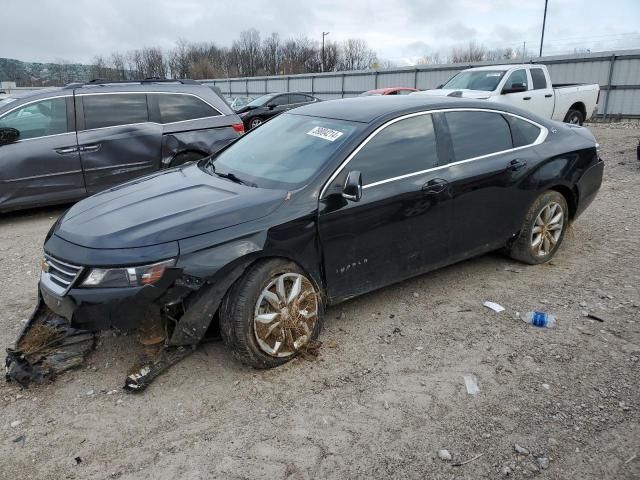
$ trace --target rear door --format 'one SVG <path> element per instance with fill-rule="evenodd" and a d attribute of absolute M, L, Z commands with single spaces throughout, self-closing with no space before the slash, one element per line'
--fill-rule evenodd
<path fill-rule="evenodd" d="M 448 167 L 441 170 L 440 175 L 448 184 L 448 194 L 449 198 L 447 216 L 449 223 L 451 256 L 455 259 L 465 258 L 503 246 L 520 227 L 525 214 L 535 194 L 535 189 L 527 188 L 522 182 L 540 158 L 534 148 L 527 147 L 537 141 L 541 133 L 541 129 L 525 120 L 496 112 L 470 110 L 466 111 L 451 111 L 444 114 L 449 134 L 450 146 Z"/>
<path fill-rule="evenodd" d="M 149 109 L 146 93 L 133 92 L 125 93 L 76 94 L 78 129 L 78 145 L 85 176 L 87 192 L 92 194 L 109 187 L 159 169 L 161 157 L 162 126 L 149 120 Z"/>
<path fill-rule="evenodd" d="M 554 106 L 554 99 L 552 86 L 548 82 L 543 68 L 537 67 L 532 67 L 530 70 L 531 84 L 529 92 L 528 92 L 531 97 L 530 107 L 529 110 L 534 113 L 548 119 L 552 117 Z"/>
<path fill-rule="evenodd" d="M 268 118 L 278 115 L 291 108 L 289 97 L 289 94 L 283 94 L 275 97 L 268 102 L 265 116 Z"/>
<path fill-rule="evenodd" d="M 37 100 L 15 108 L 0 117 L 0 127 L 11 127 L 20 131 L 19 140 L 13 143 L 0 146 L 0 210 L 72 201 L 82 197 L 86 194 L 76 139 L 73 111 L 73 97 L 70 95 Z"/>
<path fill-rule="evenodd" d="M 439 163 L 434 124 L 430 114 L 422 114 L 396 121 L 372 134 L 355 152 L 346 165 L 328 185 L 320 201 L 319 228 L 329 297 L 335 301 L 370 291 L 416 274 L 447 259 L 448 238 L 443 207 L 447 200 L 438 184 L 439 178 L 437 167 Z M 347 200 L 339 194 L 350 171 L 360 171 L 363 183 L 362 198 L 358 201 Z"/>

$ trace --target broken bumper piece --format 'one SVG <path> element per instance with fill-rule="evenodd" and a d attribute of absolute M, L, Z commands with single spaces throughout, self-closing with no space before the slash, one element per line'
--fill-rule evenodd
<path fill-rule="evenodd" d="M 124 389 L 133 392 L 141 392 L 160 374 L 167 369 L 195 351 L 195 346 L 189 347 L 169 347 L 162 350 L 155 358 L 144 363 L 142 365 L 131 370 L 125 381 Z"/>
<path fill-rule="evenodd" d="M 7 355 L 5 363 L 7 381 L 15 381 L 25 389 L 32 383 L 42 383 L 47 380 L 53 380 L 59 373 L 82 366 L 85 356 L 95 347 L 95 334 L 89 331 L 72 327 L 67 320 L 50 310 L 39 297 L 38 305 L 19 337 L 14 348 L 7 349 Z"/>

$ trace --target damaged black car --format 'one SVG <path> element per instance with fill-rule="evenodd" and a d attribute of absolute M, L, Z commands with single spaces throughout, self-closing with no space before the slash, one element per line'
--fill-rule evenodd
<path fill-rule="evenodd" d="M 602 182 L 603 167 L 593 135 L 585 128 L 553 122 L 511 107 L 461 99 L 405 96 L 394 98 L 367 97 L 311 104 L 284 114 L 248 133 L 220 152 L 197 163 L 163 171 L 117 186 L 77 203 L 55 223 L 45 239 L 38 307 L 7 358 L 8 376 L 24 384 L 49 378 L 78 362 L 92 346 L 92 332 L 112 328 L 139 330 L 150 344 L 161 345 L 156 356 L 127 376 L 126 388 L 141 390 L 162 370 L 194 350 L 211 327 L 218 326 L 223 342 L 241 362 L 264 369 L 286 363 L 319 336 L 325 307 L 463 259 L 499 249 L 524 262 L 535 265 L 549 261 L 558 250 L 568 226 L 594 199 Z"/>

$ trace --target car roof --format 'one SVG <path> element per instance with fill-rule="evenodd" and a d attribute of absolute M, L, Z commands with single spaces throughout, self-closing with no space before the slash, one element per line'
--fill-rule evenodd
<path fill-rule="evenodd" d="M 529 64 L 508 64 L 506 65 L 493 65 L 478 67 L 471 68 L 468 70 L 481 71 L 505 71 L 516 68 L 527 68 L 535 65 Z"/>
<path fill-rule="evenodd" d="M 409 95 L 405 96 L 367 96 L 325 101 L 302 106 L 289 111 L 290 114 L 314 116 L 366 123 L 371 123 L 384 117 L 394 117 L 415 112 L 451 108 L 479 108 L 497 110 L 514 113 L 523 116 L 532 117 L 528 112 L 502 104 L 488 103 L 483 100 L 476 100 L 451 97 L 433 97 L 424 95 Z"/>

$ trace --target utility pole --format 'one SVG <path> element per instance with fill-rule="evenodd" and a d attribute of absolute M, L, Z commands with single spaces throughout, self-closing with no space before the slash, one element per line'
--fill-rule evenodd
<path fill-rule="evenodd" d="M 542 57 L 543 45 L 544 40 L 544 36 L 546 21 L 547 12 L 548 0 L 545 0 L 545 6 L 544 10 L 543 23 L 541 37 L 539 55 L 539 57 Z"/>
<path fill-rule="evenodd" d="M 325 36 L 329 35 L 331 33 L 329 32 L 324 32 L 323 30 L 322 35 L 322 62 L 321 69 L 323 73 L 325 70 Z"/>

